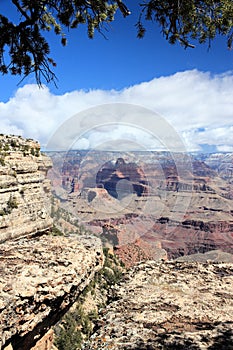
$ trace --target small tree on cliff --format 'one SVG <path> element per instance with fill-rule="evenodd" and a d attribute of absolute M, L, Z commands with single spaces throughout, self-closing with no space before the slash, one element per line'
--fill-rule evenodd
<path fill-rule="evenodd" d="M 76 29 L 81 24 L 86 25 L 88 37 L 93 38 L 95 30 L 102 32 L 105 24 L 113 21 L 115 12 L 119 9 L 125 18 L 131 13 L 126 4 L 131 2 L 126 0 L 124 4 L 121 0 L 39 0 L 12 0 L 8 6 L 17 9 L 18 19 L 14 22 L 2 13 L 0 17 L 0 73 L 24 76 L 34 73 L 39 86 L 44 78 L 46 82 L 55 81 L 56 77 L 52 69 L 57 63 L 49 56 L 50 50 L 49 45 L 44 35 L 46 31 L 53 30 L 60 38 L 62 45 L 66 45 L 65 29 Z M 146 31 L 145 20 L 154 21 L 159 25 L 166 40 L 171 44 L 179 43 L 185 47 L 194 47 L 191 41 L 195 39 L 202 43 L 213 40 L 217 33 L 226 36 L 228 49 L 232 47 L 233 33 L 233 0 L 218 1 L 210 0 L 169 0 L 165 1 L 157 0 L 144 0 L 140 6 L 140 11 L 136 25 L 139 39 L 143 37 Z"/>

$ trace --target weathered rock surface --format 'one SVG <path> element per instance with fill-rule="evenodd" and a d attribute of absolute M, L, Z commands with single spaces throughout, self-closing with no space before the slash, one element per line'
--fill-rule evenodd
<path fill-rule="evenodd" d="M 1 271 L 0 278 L 0 348 L 5 348 L 10 342 L 14 350 L 20 350 L 30 349 L 62 316 L 69 308 L 77 298 L 82 291 L 90 282 L 94 275 L 102 266 L 104 260 L 101 241 L 97 238 L 85 236 L 60 237 L 48 236 L 43 236 L 29 239 L 25 238 L 21 238 L 17 240 L 5 242 L 0 245 L 0 267 Z"/>
<path fill-rule="evenodd" d="M 24 236 L 38 232 L 42 232 L 48 230 L 52 225 L 52 220 L 50 216 L 51 208 L 51 197 L 50 182 L 46 177 L 47 171 L 51 168 L 52 164 L 51 160 L 45 155 L 41 154 L 40 150 L 40 146 L 36 141 L 30 140 L 26 140 L 17 136 L 5 136 L 1 135 L 0 138 L 0 242 L 20 236 Z"/>
<path fill-rule="evenodd" d="M 115 288 L 114 299 L 102 313 L 99 323 L 99 328 L 85 348 L 86 350 L 97 349 L 127 350 L 131 349 L 138 350 L 155 350 L 160 349 L 169 350 L 206 350 L 229 350 L 233 348 L 233 265 L 224 263 L 167 262 L 160 263 L 152 261 L 145 262 L 136 266 L 127 273 L 123 282 Z"/>

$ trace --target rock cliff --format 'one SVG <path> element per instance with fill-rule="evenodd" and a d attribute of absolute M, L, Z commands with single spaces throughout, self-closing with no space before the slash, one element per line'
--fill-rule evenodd
<path fill-rule="evenodd" d="M 0 242 L 17 237 L 45 231 L 49 229 L 52 225 L 52 220 L 50 216 L 51 206 L 51 198 L 50 183 L 46 176 L 48 170 L 52 165 L 50 158 L 40 152 L 40 145 L 36 142 L 30 139 L 27 140 L 17 136 L 7 136 L 1 135 L 0 138 Z"/>
<path fill-rule="evenodd" d="M 0 349 L 23 350 L 29 349 L 36 350 L 46 350 L 54 348 L 52 344 L 53 338 L 51 327 L 58 322 L 93 278 L 96 272 L 102 268 L 104 259 L 101 241 L 97 238 L 82 236 L 56 237 L 48 234 L 53 224 L 51 216 L 51 195 L 50 182 L 46 177 L 48 169 L 52 166 L 51 160 L 40 152 L 40 144 L 30 139 L 26 139 L 16 136 L 8 136 L 0 135 Z"/>
<path fill-rule="evenodd" d="M 103 312 L 99 322 L 99 328 L 87 345 L 85 349 L 138 350 L 188 350 L 228 350 L 233 349 L 233 323 L 232 319 L 233 309 L 233 264 L 220 263 L 174 262 L 159 262 L 149 261 L 138 265 L 125 274 L 125 279 L 115 289 L 113 300 Z"/>

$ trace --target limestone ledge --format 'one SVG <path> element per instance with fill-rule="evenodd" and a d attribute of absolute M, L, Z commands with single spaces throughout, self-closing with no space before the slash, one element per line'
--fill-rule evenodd
<path fill-rule="evenodd" d="M 90 282 L 96 272 L 102 268 L 104 259 L 101 241 L 93 236 L 87 236 L 58 237 L 45 235 L 40 237 L 31 239 L 23 238 L 14 241 L 10 241 L 0 244 L 0 271 L 0 348 L 3 349 L 10 344 L 14 350 L 29 349 L 56 323 L 69 308 L 83 290 Z"/>

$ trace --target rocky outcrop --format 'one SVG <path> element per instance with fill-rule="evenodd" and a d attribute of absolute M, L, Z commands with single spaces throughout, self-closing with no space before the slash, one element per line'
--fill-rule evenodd
<path fill-rule="evenodd" d="M 8 136 L 0 135 L 0 289 L 0 349 L 23 350 L 27 349 L 38 350 L 56 349 L 53 345 L 53 332 L 51 328 L 67 311 L 90 282 L 97 271 L 102 268 L 104 260 L 101 241 L 97 238 L 80 236 L 58 237 L 46 235 L 53 225 L 53 220 L 51 216 L 51 194 L 50 181 L 46 178 L 48 170 L 53 166 L 50 158 L 41 153 L 39 144 L 35 141 L 15 136 Z"/>
<path fill-rule="evenodd" d="M 173 349 L 186 350 L 202 350 L 233 349 L 233 323 L 232 319 L 233 309 L 233 265 L 221 263 L 169 262 L 158 263 L 150 261 L 136 266 L 126 274 L 123 282 L 115 288 L 113 300 L 103 311 L 99 321 L 99 328 L 85 348 L 87 350 L 91 349 L 134 350 L 164 350 Z"/>
<path fill-rule="evenodd" d="M 18 240 L 5 242 L 0 245 L 0 258 L 1 262 L 0 267 L 1 271 L 0 278 L 0 348 L 3 349 L 10 344 L 13 350 L 20 350 L 31 349 L 39 340 L 64 314 L 76 300 L 79 295 L 90 282 L 94 276 L 94 274 L 102 268 L 104 260 L 101 241 L 96 238 L 86 236 L 58 237 L 45 235 L 37 238 L 21 238 Z M 40 343 L 36 349 L 45 349 Z M 47 336 L 45 340 L 48 341 Z"/>
<path fill-rule="evenodd" d="M 149 260 L 153 260 L 157 261 L 162 260 L 167 260 L 168 256 L 166 250 L 162 248 L 161 243 L 157 240 L 153 245 L 149 240 L 149 242 L 145 240 L 138 238 L 135 242 L 124 245 L 117 247 L 115 247 L 115 253 L 124 264 L 126 268 L 133 267 L 136 263 Z"/>
<path fill-rule="evenodd" d="M 45 231 L 49 229 L 52 225 L 52 220 L 50 216 L 51 206 L 51 199 L 50 182 L 46 177 L 47 171 L 52 165 L 50 158 L 40 152 L 40 145 L 35 141 L 28 139 L 27 140 L 17 136 L 5 136 L 1 135 L 0 138 L 0 242 L 19 237 Z"/>

